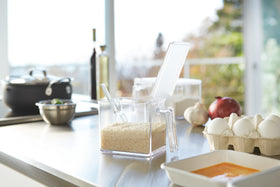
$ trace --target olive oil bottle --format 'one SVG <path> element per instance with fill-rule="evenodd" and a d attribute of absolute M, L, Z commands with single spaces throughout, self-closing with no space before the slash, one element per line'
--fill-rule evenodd
<path fill-rule="evenodd" d="M 98 72 L 97 89 L 97 98 L 100 99 L 104 98 L 105 96 L 105 95 L 100 85 L 103 83 L 106 85 L 107 89 L 109 89 L 109 57 L 106 51 L 106 45 L 101 45 L 100 48 L 101 53 L 99 54 L 98 59 Z"/>

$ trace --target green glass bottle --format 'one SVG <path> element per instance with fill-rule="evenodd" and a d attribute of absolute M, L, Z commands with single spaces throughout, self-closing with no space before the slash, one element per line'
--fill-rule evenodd
<path fill-rule="evenodd" d="M 93 40 L 94 44 L 93 51 L 92 55 L 90 59 L 90 74 L 91 80 L 90 84 L 91 92 L 91 99 L 96 100 L 97 98 L 97 89 L 96 91 L 97 86 L 95 85 L 97 85 L 97 81 L 96 78 L 97 80 L 96 67 L 96 50 L 95 46 L 96 40 L 96 29 L 93 29 Z"/>

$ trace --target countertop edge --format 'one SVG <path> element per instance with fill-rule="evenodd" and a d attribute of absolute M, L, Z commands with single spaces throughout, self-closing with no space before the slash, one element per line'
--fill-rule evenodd
<path fill-rule="evenodd" d="M 70 175 L 45 165 L 41 163 L 24 157 L 19 154 L 15 153 L 8 153 L 1 150 L 0 153 L 0 162 L 5 165 L 38 182 L 44 185 L 49 186 L 57 186 L 66 187 L 77 186 L 92 187 L 99 186 L 89 182 Z"/>

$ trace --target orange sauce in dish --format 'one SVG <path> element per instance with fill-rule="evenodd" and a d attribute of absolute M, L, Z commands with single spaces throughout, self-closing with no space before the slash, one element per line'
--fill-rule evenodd
<path fill-rule="evenodd" d="M 218 180 L 223 181 L 227 181 L 244 176 L 261 171 L 259 170 L 242 166 L 234 164 L 227 162 L 224 162 L 211 166 L 196 170 L 190 172 L 202 175 Z"/>

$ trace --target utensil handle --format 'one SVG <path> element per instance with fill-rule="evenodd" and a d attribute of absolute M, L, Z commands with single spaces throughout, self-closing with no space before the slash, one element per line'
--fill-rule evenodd
<path fill-rule="evenodd" d="M 69 84 L 71 82 L 71 78 L 67 77 L 68 78 L 63 78 L 56 80 L 51 81 L 48 85 L 45 91 L 45 93 L 48 97 L 49 96 L 52 94 L 52 85 L 56 83 L 59 83 L 65 80 L 68 80 Z"/>
<path fill-rule="evenodd" d="M 108 100 L 111 105 L 114 112 L 115 113 L 119 112 L 119 110 L 120 110 L 116 104 L 113 100 L 110 93 L 109 92 L 105 84 L 103 83 L 101 84 L 100 84 L 102 88 L 104 93 L 105 93 L 105 97 L 106 96 Z"/>
<path fill-rule="evenodd" d="M 187 55 L 190 48 L 190 44 L 189 43 L 181 42 L 173 42 L 169 44 L 168 49 L 163 62 L 160 69 L 154 85 L 152 91 L 151 96 L 154 98 L 160 97 L 162 98 L 166 98 L 169 96 L 171 96 L 174 91 L 175 87 L 181 71 L 186 60 Z"/>
<path fill-rule="evenodd" d="M 126 115 L 121 111 L 119 106 L 111 96 L 111 95 L 108 90 L 105 84 L 103 83 L 101 84 L 100 84 L 105 94 L 105 95 L 111 106 L 115 115 L 116 115 L 117 122 L 124 123 L 128 121 Z"/>
<path fill-rule="evenodd" d="M 33 72 L 36 70 L 33 68 L 29 70 L 29 75 L 32 76 L 33 76 Z M 43 73 L 45 79 L 47 77 L 47 73 L 46 70 L 41 70 L 42 74 Z"/>
<path fill-rule="evenodd" d="M 173 108 L 169 107 L 165 109 L 157 109 L 157 111 L 161 114 L 165 115 L 166 119 L 166 121 L 167 131 L 169 144 L 170 152 L 174 152 L 178 151 L 177 134 L 175 121 L 174 112 Z"/>

